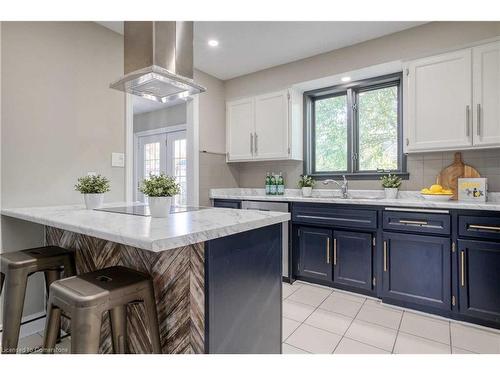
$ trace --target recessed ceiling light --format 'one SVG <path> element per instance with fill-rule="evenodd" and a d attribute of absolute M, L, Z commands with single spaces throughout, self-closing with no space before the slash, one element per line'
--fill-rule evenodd
<path fill-rule="evenodd" d="M 347 76 L 343 77 L 341 79 L 342 82 L 347 82 L 351 81 L 351 77 Z"/>
<path fill-rule="evenodd" d="M 208 41 L 208 45 L 212 47 L 215 47 L 219 45 L 219 42 L 216 40 L 212 39 Z"/>

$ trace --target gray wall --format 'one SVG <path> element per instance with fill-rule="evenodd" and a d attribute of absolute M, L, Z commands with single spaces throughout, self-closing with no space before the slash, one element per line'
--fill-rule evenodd
<path fill-rule="evenodd" d="M 203 206 L 208 206 L 210 202 L 208 197 L 209 189 L 213 188 L 232 187 L 238 187 L 238 174 L 237 166 L 225 163 L 225 105 L 224 84 L 221 80 L 200 71 L 195 70 L 195 81 L 207 87 L 207 92 L 200 94 L 199 99 L 199 148 L 200 152 L 199 159 L 199 204 Z"/>
<path fill-rule="evenodd" d="M 495 37 L 500 35 L 500 22 L 434 22 L 355 45 L 232 79 L 225 82 L 225 92 L 226 100 L 268 92 L 289 87 L 293 84 L 397 60 L 414 58 L 441 52 L 446 49 L 459 48 L 469 43 Z M 303 168 L 301 162 L 257 162 L 236 164 L 239 187 L 262 187 L 266 172 L 284 172 L 287 187 L 294 188 Z M 432 183 L 441 168 L 451 162 L 453 153 L 433 153 L 431 154 L 408 155 L 408 167 L 411 180 L 403 182 L 402 189 L 409 190 L 417 190 Z M 490 191 L 500 191 L 500 150 L 464 152 L 465 161 L 478 168 L 480 173 L 489 178 Z M 351 181 L 350 186 L 355 189 L 376 189 L 381 188 L 379 181 Z"/>
<path fill-rule="evenodd" d="M 77 178 L 91 170 L 107 176 L 111 179 L 111 192 L 106 195 L 106 201 L 124 200 L 124 168 L 111 168 L 111 152 L 124 152 L 124 95 L 109 88 L 109 83 L 123 74 L 123 40 L 121 36 L 93 22 L 3 22 L 1 38 L 1 145 L 1 193 L 2 207 L 38 206 L 82 203 L 82 197 L 72 189 Z M 12 219 L 2 218 L 1 226 L 2 238 L 1 251 L 10 251 L 43 244 L 43 227 Z M 31 278 L 25 308 L 25 316 L 43 310 L 43 277 Z"/>
<path fill-rule="evenodd" d="M 138 114 L 134 114 L 133 125 L 133 129 L 134 133 L 149 130 L 171 126 L 177 125 L 186 124 L 186 103 L 182 103 L 177 105 L 165 108 L 155 111 Z"/>

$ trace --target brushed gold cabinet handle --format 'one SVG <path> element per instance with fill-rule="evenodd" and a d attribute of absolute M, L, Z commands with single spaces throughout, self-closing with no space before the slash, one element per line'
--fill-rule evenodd
<path fill-rule="evenodd" d="M 326 255 L 327 260 L 327 264 L 330 264 L 330 239 L 331 238 L 327 237 Z"/>
<path fill-rule="evenodd" d="M 464 251 L 461 251 L 461 286 L 464 287 L 465 285 L 465 255 Z"/>
<path fill-rule="evenodd" d="M 468 228 L 475 229 L 480 229 L 487 230 L 500 231 L 500 227 L 494 226 L 490 226 L 478 225 L 472 224 L 468 226 L 470 227 Z"/>
<path fill-rule="evenodd" d="M 416 225 L 428 225 L 428 222 L 426 221 L 422 221 L 404 220 L 399 220 L 399 223 L 403 224 Z"/>
<path fill-rule="evenodd" d="M 384 272 L 387 272 L 387 243 L 385 240 L 383 243 L 383 249 L 384 253 L 383 256 L 384 268 Z"/>
<path fill-rule="evenodd" d="M 334 265 L 338 264 L 337 263 L 337 240 L 338 239 L 334 238 Z"/>

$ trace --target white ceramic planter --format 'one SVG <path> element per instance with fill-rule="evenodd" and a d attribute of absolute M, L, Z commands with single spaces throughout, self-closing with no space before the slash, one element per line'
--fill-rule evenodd
<path fill-rule="evenodd" d="M 151 217 L 156 218 L 164 218 L 169 216 L 172 203 L 172 197 L 148 197 L 148 202 L 150 210 Z"/>
<path fill-rule="evenodd" d="M 104 194 L 102 193 L 95 193 L 93 194 L 83 194 L 86 207 L 89 210 L 98 208 L 102 207 L 104 198 Z"/>
<path fill-rule="evenodd" d="M 385 193 L 385 198 L 388 199 L 396 199 L 398 194 L 398 188 L 386 188 L 384 189 Z"/>
<path fill-rule="evenodd" d="M 311 197 L 312 195 L 312 187 L 302 187 L 302 193 L 303 197 Z"/>

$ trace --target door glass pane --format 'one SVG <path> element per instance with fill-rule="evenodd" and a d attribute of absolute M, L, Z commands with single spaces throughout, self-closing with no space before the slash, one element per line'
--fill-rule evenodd
<path fill-rule="evenodd" d="M 180 184 L 181 192 L 175 199 L 175 203 L 179 205 L 187 205 L 187 169 L 186 146 L 186 139 L 176 139 L 173 143 L 173 175 L 178 183 Z"/>
<path fill-rule="evenodd" d="M 398 91 L 397 86 L 390 86 L 392 87 L 381 88 L 359 93 L 358 100 L 359 132 L 359 170 L 364 171 L 374 171 L 379 169 L 390 170 L 398 170 Z"/>
<path fill-rule="evenodd" d="M 144 178 L 148 178 L 151 174 L 156 175 L 160 174 L 160 142 L 155 142 L 153 143 L 149 143 L 144 145 Z"/>
<path fill-rule="evenodd" d="M 331 98 L 315 100 L 315 149 L 313 150 L 315 154 L 315 172 L 334 172 L 347 170 L 347 147 L 348 143 L 347 130 L 347 95 L 340 95 Z"/>

